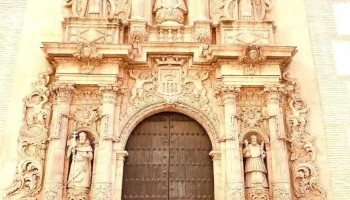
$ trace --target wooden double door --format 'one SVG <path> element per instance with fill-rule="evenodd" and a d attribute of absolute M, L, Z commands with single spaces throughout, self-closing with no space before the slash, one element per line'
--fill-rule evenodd
<path fill-rule="evenodd" d="M 204 200 L 210 200 L 214 199 L 214 186 L 213 165 L 209 154 L 212 149 L 210 139 L 202 126 L 190 117 L 177 113 L 160 113 L 147 118 L 136 127 L 130 136 L 126 146 L 126 150 L 129 154 L 125 161 L 123 180 L 122 200 L 195 200 L 199 199 Z"/>

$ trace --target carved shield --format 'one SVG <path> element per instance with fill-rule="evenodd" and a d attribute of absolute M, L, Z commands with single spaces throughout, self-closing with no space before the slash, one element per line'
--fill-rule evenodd
<path fill-rule="evenodd" d="M 264 0 L 254 0 L 253 8 L 254 10 L 255 20 L 264 20 L 266 13 L 266 5 Z"/>
<path fill-rule="evenodd" d="M 166 66 L 162 67 L 158 67 L 158 85 L 157 89 L 158 93 L 165 95 L 176 95 L 181 93 L 181 86 L 182 88 L 181 81 L 181 77 L 182 73 L 181 68 L 180 66 L 176 67 L 177 66 Z"/>

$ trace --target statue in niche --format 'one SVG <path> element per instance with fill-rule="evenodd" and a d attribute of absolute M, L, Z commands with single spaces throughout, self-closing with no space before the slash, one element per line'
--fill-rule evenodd
<path fill-rule="evenodd" d="M 192 77 L 186 77 L 183 84 L 192 83 L 194 84 L 194 88 L 193 92 L 196 97 L 199 98 L 201 97 L 205 102 L 206 103 L 210 102 L 209 101 L 206 95 L 207 93 L 206 89 L 203 85 L 202 81 L 204 81 L 208 79 L 209 77 L 209 72 L 205 72 L 205 73 L 202 77 L 197 73 Z"/>
<path fill-rule="evenodd" d="M 261 21 L 265 19 L 266 13 L 267 12 L 271 9 L 271 4 L 270 0 L 239 0 L 239 18 L 240 20 L 249 21 Z"/>
<path fill-rule="evenodd" d="M 257 138 L 254 134 L 251 137 L 251 142 L 249 145 L 248 140 L 245 140 L 245 147 L 243 150 L 243 156 L 244 156 L 246 160 L 245 165 L 245 184 L 246 188 L 268 188 L 267 173 L 266 164 L 265 166 L 264 160 L 266 156 L 266 154 L 264 150 L 264 142 L 263 142 L 259 145 L 257 142 Z"/>
<path fill-rule="evenodd" d="M 73 12 L 74 14 L 75 12 L 77 16 L 82 17 L 99 17 L 100 13 L 101 5 L 102 4 L 101 0 L 79 0 L 81 1 L 73 0 L 67 0 L 65 4 L 66 7 L 72 6 Z"/>
<path fill-rule="evenodd" d="M 85 132 L 81 132 L 78 134 L 75 132 L 73 132 L 73 136 L 68 142 L 67 147 L 68 145 L 68 153 L 67 151 L 68 157 L 72 154 L 72 161 L 70 165 L 69 175 L 67 184 L 69 189 L 89 189 L 91 185 L 92 164 L 91 164 L 93 157 L 93 149 L 90 144 L 90 140 L 87 138 L 87 134 Z"/>
<path fill-rule="evenodd" d="M 187 9 L 185 4 L 183 0 L 156 0 L 155 3 L 153 10 L 156 14 L 156 22 L 157 24 L 161 24 L 165 23 L 168 25 L 174 25 L 183 24 L 184 20 L 184 16 L 187 12 Z"/>
<path fill-rule="evenodd" d="M 138 76 L 134 75 L 133 70 L 129 70 L 129 76 L 133 79 L 135 79 L 135 83 L 132 89 L 131 90 L 131 95 L 130 100 L 129 100 L 131 104 L 132 104 L 136 97 L 137 97 L 141 98 L 143 94 L 144 90 L 143 88 L 145 83 L 151 83 L 155 80 L 156 76 L 154 76 L 148 79 L 146 78 L 146 74 L 142 74 Z"/>

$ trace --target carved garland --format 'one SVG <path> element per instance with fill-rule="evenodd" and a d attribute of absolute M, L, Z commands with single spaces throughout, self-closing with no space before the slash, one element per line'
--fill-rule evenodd
<path fill-rule="evenodd" d="M 308 130 L 308 125 L 309 111 L 308 107 L 300 94 L 300 89 L 297 81 L 288 77 L 288 71 L 282 75 L 286 82 L 287 102 L 286 120 L 287 134 L 287 138 L 283 138 L 289 142 L 290 142 L 291 148 L 292 174 L 294 190 L 294 193 L 298 200 L 314 199 L 321 200 L 325 200 L 327 199 L 325 191 L 319 182 L 319 173 L 315 162 L 316 158 L 316 151 L 314 145 L 314 138 Z"/>
<path fill-rule="evenodd" d="M 50 67 L 47 72 L 39 74 L 38 78 L 39 79 L 32 84 L 33 88 L 31 94 L 25 97 L 24 101 L 23 122 L 20 132 L 18 145 L 19 160 L 16 175 L 11 186 L 5 190 L 6 200 L 14 199 L 36 199 L 35 196 L 41 191 L 42 185 L 43 171 L 46 148 L 46 144 L 50 120 L 51 114 L 51 104 L 49 101 L 50 92 L 48 88 L 49 76 L 53 73 L 53 69 Z"/>

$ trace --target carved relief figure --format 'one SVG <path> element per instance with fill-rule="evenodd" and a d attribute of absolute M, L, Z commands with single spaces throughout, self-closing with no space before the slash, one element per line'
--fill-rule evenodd
<path fill-rule="evenodd" d="M 291 99 L 289 103 L 289 107 L 291 111 L 291 114 L 289 120 L 292 127 L 290 128 L 294 131 L 298 131 L 302 132 L 305 131 L 307 120 L 307 118 L 308 108 L 304 106 L 303 100 L 302 99 L 294 100 L 296 99 Z"/>
<path fill-rule="evenodd" d="M 44 104 L 48 102 L 48 94 L 44 94 L 48 92 L 48 91 L 43 92 L 45 93 L 37 94 L 33 94 L 33 95 L 26 98 L 25 100 L 25 104 L 27 108 L 33 108 L 28 113 L 27 121 L 28 125 L 40 124 L 41 125 L 46 125 L 45 121 L 44 120 L 45 116 L 46 116 L 50 114 L 50 109 L 46 108 L 44 108 Z"/>
<path fill-rule="evenodd" d="M 133 79 L 135 79 L 135 83 L 131 91 L 130 103 L 133 103 L 134 99 L 137 97 L 141 98 L 143 94 L 144 90 L 143 88 L 145 83 L 152 83 L 156 78 L 156 76 L 151 77 L 150 79 L 146 79 L 146 74 L 142 74 L 138 77 L 134 75 L 133 70 L 129 70 L 129 76 Z"/>
<path fill-rule="evenodd" d="M 246 159 L 245 166 L 245 182 L 246 188 L 268 188 L 267 175 L 267 170 L 264 161 L 265 156 L 266 158 L 266 154 L 264 150 L 264 142 L 263 142 L 259 145 L 257 142 L 257 138 L 254 134 L 251 137 L 251 142 L 249 145 L 248 140 L 245 140 L 245 147 L 243 150 L 243 155 Z"/>
<path fill-rule="evenodd" d="M 193 92 L 196 97 L 199 98 L 201 97 L 205 102 L 205 103 L 209 102 L 209 101 L 206 95 L 208 93 L 203 85 L 202 81 L 204 81 L 208 79 L 209 77 L 209 72 L 205 72 L 205 73 L 202 77 L 197 73 L 192 77 L 186 77 L 184 81 L 184 84 L 192 83 L 194 84 L 194 88 Z"/>
<path fill-rule="evenodd" d="M 257 21 L 261 21 L 265 19 L 266 13 L 267 12 L 271 9 L 271 5 L 270 0 L 239 0 L 239 19 L 241 20 L 250 21 L 252 20 Z"/>
<path fill-rule="evenodd" d="M 73 136 L 68 142 L 67 147 L 68 145 L 68 157 L 72 154 L 72 161 L 70 166 L 68 182 L 68 188 L 72 189 L 81 188 L 90 188 L 91 182 L 91 177 L 92 171 L 91 162 L 93 158 L 93 150 L 90 144 L 90 140 L 87 138 L 87 134 L 84 132 L 80 132 L 77 136 L 77 133 L 73 132 Z"/>
<path fill-rule="evenodd" d="M 183 0 L 156 0 L 155 3 L 153 10 L 156 14 L 156 20 L 157 24 L 163 24 L 164 22 L 168 22 L 167 24 L 178 24 L 183 24 L 184 20 L 184 14 L 188 13 L 187 12 L 187 9 L 185 4 Z"/>

